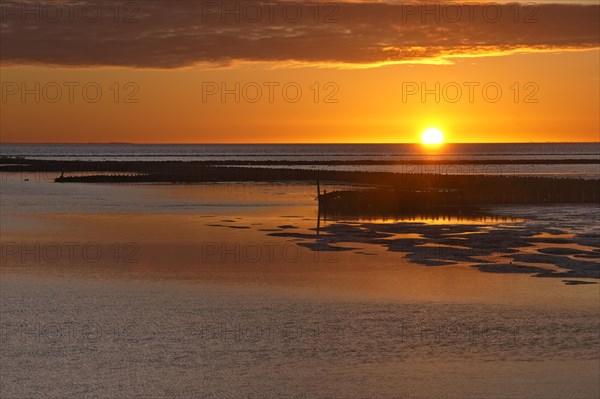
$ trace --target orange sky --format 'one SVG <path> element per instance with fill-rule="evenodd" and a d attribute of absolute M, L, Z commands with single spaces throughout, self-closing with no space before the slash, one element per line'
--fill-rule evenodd
<path fill-rule="evenodd" d="M 106 23 L 99 27 L 75 23 L 45 24 L 41 21 L 24 22 L 4 13 L 2 41 L 0 141 L 5 142 L 257 143 L 274 142 L 417 142 L 423 129 L 434 126 L 443 130 L 449 142 L 501 142 L 600 141 L 600 54 L 598 42 L 598 7 L 536 10 L 537 22 L 523 26 L 514 22 L 512 14 L 495 24 L 475 19 L 458 25 L 431 20 L 424 24 L 400 13 L 388 20 L 381 8 L 347 9 L 343 5 L 335 14 L 339 21 L 330 24 L 306 22 L 301 26 L 281 22 L 262 24 L 235 24 L 195 20 L 142 20 L 124 28 Z M 158 34 L 151 47 L 126 41 L 129 35 L 139 37 Z M 196 32 L 203 23 L 222 30 L 218 35 Z M 79 30 L 86 40 L 66 40 Z M 121 29 L 112 39 L 98 35 Z M 222 97 L 222 85 L 234 91 Z M 422 98 L 422 87 L 434 90 Z M 98 87 L 103 93 L 93 102 Z M 494 103 L 498 87 L 503 91 Z M 181 33 L 172 27 L 184 25 Z"/>

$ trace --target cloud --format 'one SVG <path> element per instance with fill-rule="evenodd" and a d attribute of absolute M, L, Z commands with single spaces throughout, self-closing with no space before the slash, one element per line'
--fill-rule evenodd
<path fill-rule="evenodd" d="M 141 1 L 81 1 L 74 3 L 55 1 L 22 1 L 2 2 L 0 18 L 1 35 L 0 53 L 3 65 L 111 66 L 145 68 L 175 68 L 204 63 L 222 67 L 239 61 L 285 63 L 337 64 L 367 66 L 393 62 L 432 63 L 448 62 L 451 58 L 505 54 L 517 51 L 561 51 L 567 49 L 587 49 L 600 47 L 599 5 L 541 4 L 531 6 L 510 4 L 410 3 L 350 2 L 317 4 L 310 2 L 281 3 L 246 1 L 145 0 Z"/>

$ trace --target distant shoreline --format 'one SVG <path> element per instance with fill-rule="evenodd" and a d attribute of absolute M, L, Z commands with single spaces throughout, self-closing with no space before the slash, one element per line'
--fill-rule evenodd
<path fill-rule="evenodd" d="M 230 143 L 216 142 L 192 143 L 176 143 L 166 142 L 162 143 L 152 142 L 0 142 L 0 145 L 114 145 L 165 146 L 198 146 L 205 145 L 209 146 L 213 145 L 218 146 L 237 146 L 241 145 L 252 146 L 267 146 L 300 145 L 304 146 L 339 145 L 380 145 L 384 146 L 393 145 L 408 145 L 421 146 L 421 142 L 416 141 L 412 142 L 377 142 L 373 143 L 367 142 L 325 142 L 321 143 L 309 142 L 304 143 L 300 142 L 266 142 L 262 143 L 248 142 L 234 142 Z M 539 141 L 535 142 L 528 141 L 524 142 L 448 142 L 444 144 L 445 146 L 460 145 L 528 145 L 561 144 L 593 144 L 600 145 L 600 141 Z"/>
<path fill-rule="evenodd" d="M 0 157 L 0 165 L 17 165 L 25 162 L 37 168 L 51 167 L 55 170 L 53 164 L 58 162 L 64 167 L 79 167 L 85 165 L 108 165 L 112 163 L 144 163 L 148 164 L 157 163 L 167 164 L 178 163 L 190 165 L 219 166 L 300 166 L 313 165 L 317 166 L 362 165 L 518 165 L 541 164 L 600 164 L 600 158 L 593 159 L 589 158 L 581 159 L 540 159 L 536 158 L 532 159 L 426 159 L 390 160 L 386 159 L 378 160 L 367 159 L 351 160 L 297 160 L 293 161 L 287 160 L 230 160 L 154 161 L 116 161 L 104 160 L 100 161 L 64 160 L 44 160 L 31 158 L 11 157 Z"/>

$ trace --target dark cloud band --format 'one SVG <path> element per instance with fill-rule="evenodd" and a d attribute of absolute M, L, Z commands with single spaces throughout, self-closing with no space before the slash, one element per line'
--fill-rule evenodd
<path fill-rule="evenodd" d="M 541 4 L 537 5 L 482 3 L 477 4 L 437 3 L 340 3 L 228 1 L 177 1 L 147 0 L 126 2 L 104 1 L 80 1 L 76 3 L 55 1 L 2 1 L 0 8 L 1 43 L 0 52 L 3 64 L 44 64 L 70 66 L 112 66 L 154 68 L 174 68 L 203 63 L 226 65 L 236 61 L 276 62 L 333 63 L 364 65 L 391 62 L 442 62 L 448 58 L 537 49 L 546 51 L 599 48 L 599 5 Z"/>

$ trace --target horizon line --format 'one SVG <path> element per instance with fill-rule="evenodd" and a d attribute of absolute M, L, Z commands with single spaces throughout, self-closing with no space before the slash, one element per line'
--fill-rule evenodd
<path fill-rule="evenodd" d="M 218 142 L 214 143 L 210 142 L 187 142 L 183 143 L 171 142 L 115 142 L 109 141 L 107 142 L 0 142 L 0 145 L 403 145 L 407 144 L 424 145 L 420 142 L 288 142 L 244 142 L 226 143 Z M 460 144 L 600 144 L 600 140 L 596 141 L 533 141 L 511 142 L 444 142 L 440 147 L 447 145 Z"/>

